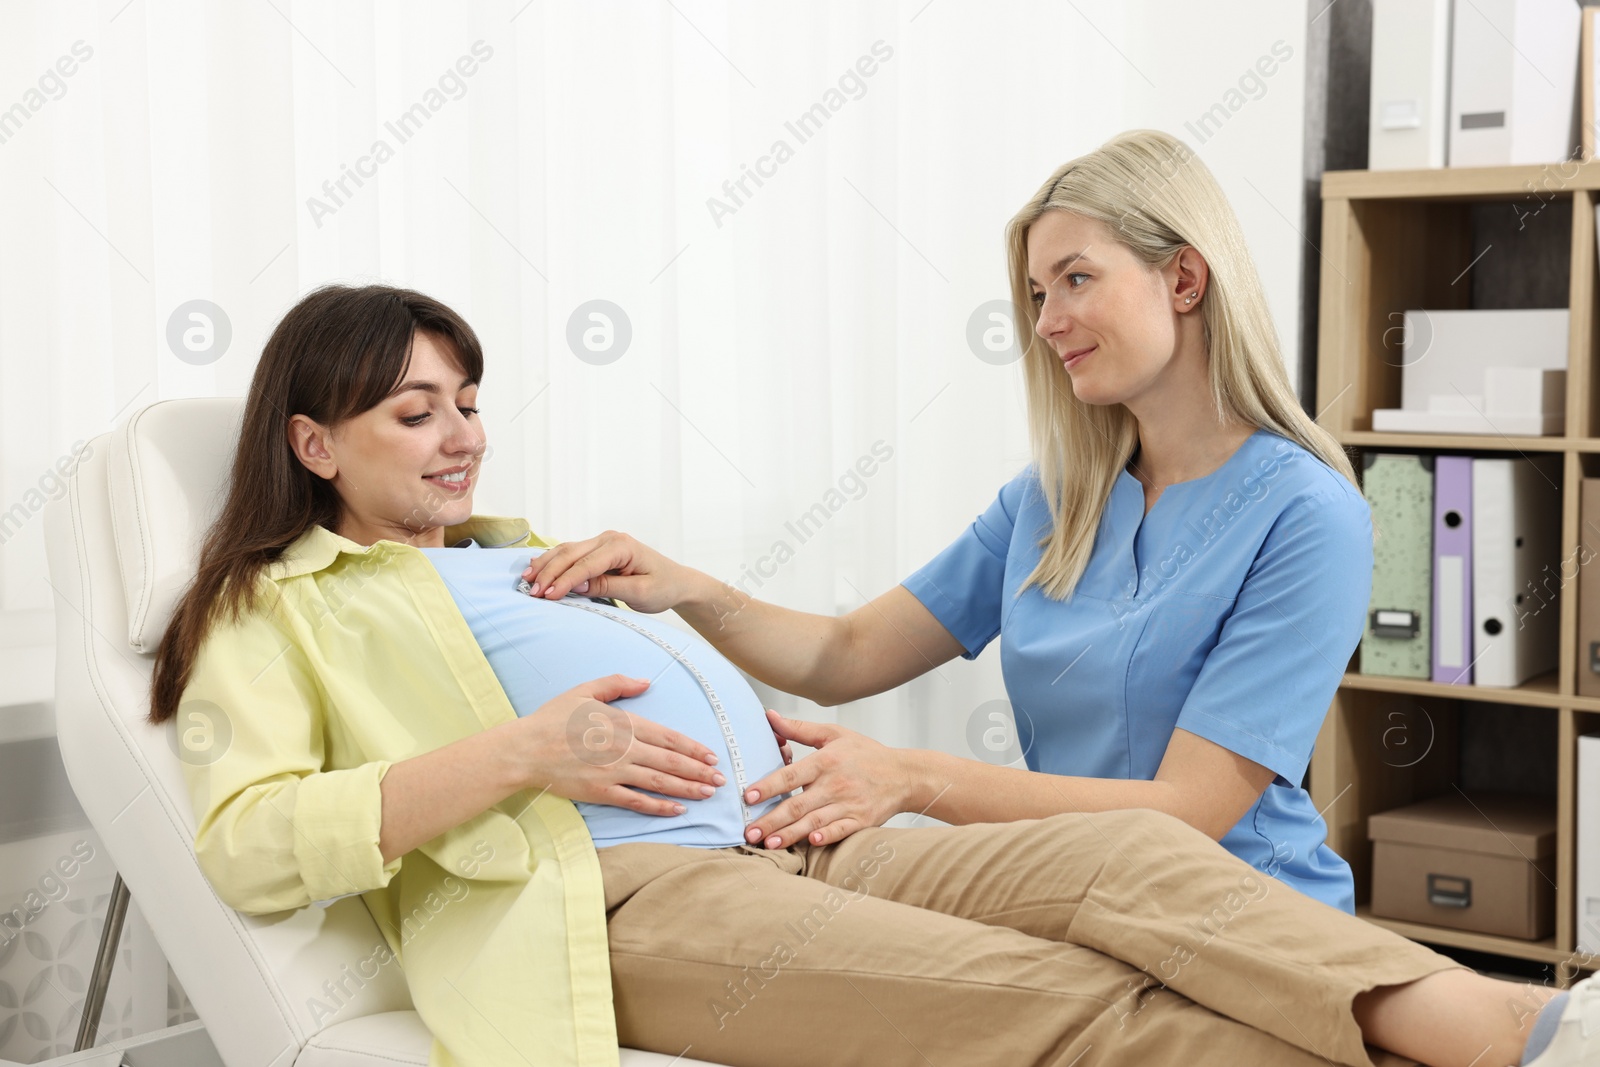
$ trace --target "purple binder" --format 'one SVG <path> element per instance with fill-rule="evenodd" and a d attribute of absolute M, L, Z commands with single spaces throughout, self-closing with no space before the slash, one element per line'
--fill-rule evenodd
<path fill-rule="evenodd" d="M 1438 455 L 1435 464 L 1432 612 L 1433 628 L 1432 677 L 1435 682 L 1472 685 L 1473 613 L 1472 578 L 1472 457 Z"/>

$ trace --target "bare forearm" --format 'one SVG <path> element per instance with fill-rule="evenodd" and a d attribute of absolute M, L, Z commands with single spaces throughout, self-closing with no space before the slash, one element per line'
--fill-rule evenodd
<path fill-rule="evenodd" d="M 919 751 L 916 758 L 921 786 L 915 801 L 926 808 L 922 813 L 948 823 L 1000 822 L 1047 817 L 1065 812 L 1094 812 L 1134 808 L 1159 810 L 1197 824 L 1197 814 L 1180 789 L 1172 782 L 1063 776 L 1019 768 L 996 766 L 935 751 Z"/>
<path fill-rule="evenodd" d="M 848 675 L 850 657 L 844 654 L 848 639 L 847 626 L 841 618 L 796 611 L 754 599 L 734 587 L 696 571 L 688 598 L 676 605 L 676 612 L 738 667 L 772 687 L 830 706 L 853 698 L 852 682 Z"/>
<path fill-rule="evenodd" d="M 529 784 L 528 769 L 501 727 L 492 728 L 438 749 L 394 764 L 381 779 L 382 817 L 379 846 L 385 864 L 479 814 Z"/>

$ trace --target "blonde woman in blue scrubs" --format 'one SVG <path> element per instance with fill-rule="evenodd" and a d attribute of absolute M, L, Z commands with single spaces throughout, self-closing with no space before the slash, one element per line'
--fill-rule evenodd
<path fill-rule="evenodd" d="M 1371 588 L 1373 525 L 1350 463 L 1336 440 L 1304 413 L 1289 383 L 1263 290 L 1233 211 L 1207 168 L 1174 137 L 1137 130 L 1058 170 L 1008 225 L 1009 281 L 1022 336 L 1033 461 L 953 543 L 898 586 L 844 617 L 823 617 L 764 603 L 616 532 L 564 545 L 534 560 L 526 573 L 538 594 L 558 599 L 579 583 L 648 613 L 672 608 L 741 669 L 773 687 L 831 706 L 890 690 L 959 655 L 972 659 L 996 636 L 1027 769 L 923 750 L 890 748 L 847 728 L 771 716 L 780 734 L 819 750 L 753 783 L 751 801 L 803 787 L 750 825 L 746 838 L 778 848 L 800 839 L 825 844 L 909 810 L 957 824 L 1037 818 L 1065 812 L 1149 807 L 1183 818 L 1259 869 L 1347 913 L 1355 907 L 1351 868 L 1325 844 L 1326 825 L 1301 785 L 1319 728 L 1362 631 Z"/>

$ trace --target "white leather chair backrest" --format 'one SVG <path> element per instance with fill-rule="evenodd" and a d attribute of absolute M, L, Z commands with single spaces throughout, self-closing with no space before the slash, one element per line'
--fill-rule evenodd
<path fill-rule="evenodd" d="M 69 781 L 228 1067 L 287 1067 L 309 1038 L 328 1025 L 377 1013 L 412 1009 L 407 985 L 365 906 L 357 896 L 273 916 L 247 917 L 221 902 L 197 865 L 192 846 L 195 823 L 176 752 L 172 721 L 158 728 L 145 723 L 154 652 L 180 594 L 193 577 L 199 542 L 223 501 L 243 406 L 242 398 L 164 400 L 134 412 L 121 426 L 91 441 L 61 498 L 47 505 L 44 524 L 57 627 L 56 710 L 59 745 Z"/>
<path fill-rule="evenodd" d="M 108 484 L 111 522 L 128 619 L 128 642 L 135 651 L 154 653 L 185 587 L 194 576 L 200 545 L 207 525 L 220 509 L 237 440 L 243 399 L 225 397 L 192 399 L 152 405 L 136 412 L 113 433 Z M 203 440 L 203 433 L 219 433 L 215 440 Z"/>

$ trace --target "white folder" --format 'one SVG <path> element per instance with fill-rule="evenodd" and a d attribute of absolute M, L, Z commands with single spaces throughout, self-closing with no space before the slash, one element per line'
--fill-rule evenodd
<path fill-rule="evenodd" d="M 1546 455 L 1535 458 L 1474 458 L 1472 488 L 1473 514 L 1473 545 L 1474 684 L 1510 688 L 1554 669 L 1558 660 L 1558 598 L 1561 582 L 1559 523 L 1561 510 L 1561 456 Z"/>
<path fill-rule="evenodd" d="M 1451 0 L 1372 0 L 1371 71 L 1368 168 L 1372 170 L 1441 168 L 1447 165 L 1447 138 L 1450 124 L 1449 97 Z"/>
<path fill-rule="evenodd" d="M 1578 736 L 1577 811 L 1577 844 L 1576 857 L 1577 879 L 1577 947 L 1581 952 L 1600 955 L 1600 735 Z"/>
<path fill-rule="evenodd" d="M 1552 163 L 1578 157 L 1580 148 L 1576 118 L 1581 9 L 1576 0 L 1473 0 L 1456 4 L 1453 13 L 1448 157 L 1452 167 Z"/>

